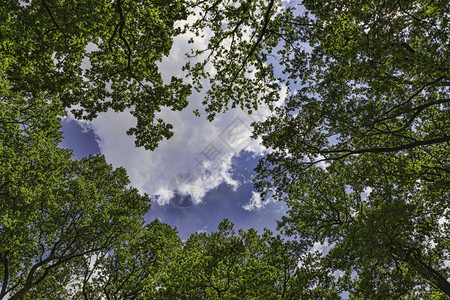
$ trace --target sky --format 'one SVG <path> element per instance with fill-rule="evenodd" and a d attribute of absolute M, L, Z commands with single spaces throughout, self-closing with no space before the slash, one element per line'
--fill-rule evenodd
<path fill-rule="evenodd" d="M 269 109 L 262 104 L 251 116 L 238 109 L 230 109 L 226 113 L 218 114 L 213 122 L 206 121 L 206 114 L 202 114 L 204 94 L 194 92 L 189 99 L 189 105 L 182 112 L 163 108 L 157 117 L 173 125 L 174 136 L 170 139 L 161 142 L 156 150 L 151 151 L 135 147 L 133 136 L 126 135 L 126 131 L 137 123 L 129 111 L 120 112 L 106 111 L 92 121 L 77 121 L 69 115 L 62 122 L 63 140 L 60 146 L 73 149 L 77 158 L 99 153 L 104 155 L 107 162 L 116 167 L 124 167 L 131 181 L 131 185 L 152 198 L 152 208 L 146 216 L 147 222 L 157 218 L 164 222 L 176 227 L 181 237 L 186 240 L 190 234 L 200 231 L 214 231 L 222 219 L 227 218 L 235 224 L 235 228 L 254 228 L 261 232 L 265 227 L 275 232 L 277 222 L 287 209 L 284 203 L 267 200 L 263 201 L 255 190 L 251 179 L 256 174 L 253 170 L 262 156 L 267 152 L 258 140 L 251 140 L 251 123 L 265 119 L 270 113 Z M 192 37 L 198 47 L 202 47 L 209 37 L 207 31 L 203 37 L 186 35 L 175 37 L 171 53 L 158 64 L 164 80 L 169 81 L 172 76 L 183 77 L 182 67 L 186 62 L 185 51 L 193 46 L 187 42 Z M 283 90 L 280 99 L 276 105 L 282 105 L 287 91 Z M 197 108 L 200 112 L 200 118 L 193 113 Z M 89 69 L 89 62 L 85 61 L 83 66 Z"/>
<path fill-rule="evenodd" d="M 255 174 L 254 170 L 261 156 L 254 151 L 226 148 L 227 144 L 219 137 L 206 144 L 206 150 L 198 147 L 188 147 L 198 139 L 208 141 L 204 136 L 194 137 L 187 134 L 178 134 L 178 139 L 164 143 L 162 150 L 153 152 L 134 148 L 133 139 L 127 136 L 124 132 L 116 131 L 116 138 L 112 135 L 107 135 L 104 131 L 114 131 L 115 127 L 106 128 L 96 127 L 91 123 L 81 123 L 67 117 L 62 123 L 63 139 L 60 146 L 74 150 L 76 160 L 91 154 L 104 154 L 107 161 L 117 167 L 121 166 L 127 169 L 132 185 L 152 196 L 152 208 L 145 217 L 148 222 L 156 218 L 177 228 L 181 239 L 187 239 L 191 233 L 202 231 L 210 232 L 216 229 L 222 219 L 227 218 L 235 224 L 235 228 L 254 228 L 261 232 L 265 227 L 275 232 L 277 222 L 286 210 L 286 206 L 281 202 L 262 201 L 255 190 L 251 179 Z M 197 164 L 196 158 L 200 159 L 203 151 L 211 156 L 217 149 L 222 150 L 224 161 L 219 161 L 218 166 L 206 165 L 204 171 L 198 165 L 196 169 L 189 168 Z M 157 194 L 157 191 L 173 192 L 167 199 L 161 200 L 162 196 Z M 120 117 L 110 114 L 112 124 L 105 121 L 104 126 L 118 124 L 115 119 Z M 231 124 L 243 124 L 241 119 L 233 120 Z M 177 191 L 184 186 L 188 187 L 187 191 Z M 197 189 L 201 190 L 200 195 L 196 195 Z M 200 129 L 192 127 L 193 131 Z M 184 142 L 186 147 L 180 147 Z"/>

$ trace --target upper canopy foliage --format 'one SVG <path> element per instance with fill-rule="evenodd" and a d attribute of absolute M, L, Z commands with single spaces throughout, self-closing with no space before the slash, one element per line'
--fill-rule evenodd
<path fill-rule="evenodd" d="M 168 138 L 172 135 L 170 125 L 155 119 L 155 114 L 163 107 L 169 107 L 174 110 L 180 110 L 187 106 L 187 97 L 190 93 L 189 84 L 184 84 L 180 79 L 173 77 L 170 83 L 164 83 L 157 65 L 164 55 L 168 55 L 172 45 L 173 37 L 181 32 L 174 25 L 178 20 L 186 19 L 186 7 L 182 1 L 79 1 L 44 0 L 40 1 L 2 1 L 0 8 L 1 21 L 0 52 L 3 61 L 8 62 L 2 76 L 10 81 L 12 90 L 20 93 L 27 99 L 33 98 L 36 94 L 43 93 L 59 98 L 65 108 L 70 108 L 76 118 L 94 119 L 99 113 L 110 109 L 121 111 L 130 108 L 137 121 L 136 127 L 130 129 L 128 133 L 136 135 L 136 144 L 153 150 L 163 137 Z"/>
<path fill-rule="evenodd" d="M 260 162 L 257 181 L 260 192 L 287 201 L 290 210 L 279 226 L 286 232 L 311 243 L 319 241 L 329 243 L 330 251 L 323 262 L 342 273 L 341 282 L 354 298 L 373 298 L 432 297 L 429 293 L 450 295 L 449 266 L 450 250 L 448 240 L 450 210 L 448 206 L 450 177 L 449 156 L 450 129 L 449 98 L 450 75 L 449 54 L 449 7 L 447 2 L 401 1 L 374 1 L 370 3 L 342 1 L 304 1 L 305 12 L 288 12 L 279 33 L 283 41 L 277 56 L 291 91 L 283 107 L 276 109 L 274 116 L 255 126 L 255 135 L 263 136 L 263 144 L 274 151 Z"/>
<path fill-rule="evenodd" d="M 1 297 L 42 299 L 48 295 L 63 298 L 71 293 L 64 285 L 79 287 L 71 296 L 91 298 L 101 294 L 113 298 L 168 296 L 181 298 L 260 297 L 336 298 L 343 291 L 353 299 L 443 298 L 450 295 L 449 194 L 450 96 L 449 1 L 309 1 L 282 3 L 274 0 L 108 1 L 2 1 L 0 5 L 0 143 L 0 240 Z M 59 149 L 59 118 L 70 108 L 77 118 L 92 119 L 109 108 L 119 112 L 130 108 L 138 123 L 127 132 L 136 136 L 136 145 L 154 150 L 160 140 L 172 136 L 171 126 L 155 116 L 163 106 L 179 111 L 187 106 L 192 87 L 198 90 L 209 86 L 203 103 L 209 119 L 235 105 L 251 112 L 264 102 L 273 108 L 273 114 L 265 121 L 254 125 L 254 133 L 271 152 L 259 163 L 256 186 L 264 195 L 286 201 L 290 209 L 279 225 L 286 234 L 296 237 L 296 243 L 283 242 L 267 233 L 259 237 L 253 231 L 235 233 L 226 221 L 215 234 L 195 234 L 183 245 L 172 229 L 155 221 L 144 228 L 142 216 L 149 207 L 147 197 L 130 188 L 124 170 L 114 170 L 99 156 L 72 162 L 69 151 Z M 206 44 L 190 52 L 184 70 L 188 79 L 172 77 L 172 81 L 164 83 L 157 63 L 169 54 L 174 36 L 186 32 L 207 36 Z M 282 86 L 287 86 L 287 96 L 281 108 L 270 105 L 279 99 Z M 329 245 L 322 255 L 307 252 L 319 242 Z M 195 15 L 194 21 L 183 26 L 177 23 Z"/>
<path fill-rule="evenodd" d="M 143 222 L 142 216 L 150 207 L 148 197 L 139 195 L 136 189 L 128 187 L 129 182 L 124 169 L 113 169 L 102 156 L 92 156 L 79 160 L 71 160 L 72 152 L 57 147 L 61 139 L 60 120 L 57 116 L 61 109 L 59 102 L 36 95 L 29 100 L 25 100 L 10 90 L 4 80 L 1 92 L 3 97 L 0 108 L 0 201 L 0 299 L 26 299 L 65 298 L 68 292 L 67 288 L 75 278 L 76 273 L 87 257 L 110 251 L 114 245 L 123 239 L 131 232 L 139 230 Z"/>

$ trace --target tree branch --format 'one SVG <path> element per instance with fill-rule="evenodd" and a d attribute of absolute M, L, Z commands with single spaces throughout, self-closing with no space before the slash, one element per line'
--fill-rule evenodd
<path fill-rule="evenodd" d="M 426 270 L 426 272 L 422 271 L 422 272 L 419 271 L 425 279 L 430 280 L 430 278 L 427 278 L 427 275 L 432 277 L 432 279 L 434 279 L 436 287 L 437 288 L 443 292 L 448 296 L 450 297 L 450 284 L 447 280 L 440 272 L 436 271 L 433 267 L 426 263 L 422 260 L 422 256 L 416 248 L 415 251 L 413 251 L 412 255 L 415 261 L 422 267 Z"/>
<path fill-rule="evenodd" d="M 259 36 L 257 40 L 246 57 L 245 57 L 240 68 L 235 74 L 232 80 L 231 81 L 231 85 L 236 80 L 239 74 L 244 69 L 247 62 L 249 58 L 253 55 L 255 51 L 258 46 L 262 41 L 266 32 L 269 23 L 270 17 L 270 13 L 274 5 L 275 0 L 271 0 L 267 9 L 264 16 L 264 20 L 263 27 Z"/>
<path fill-rule="evenodd" d="M 421 93 L 425 88 L 429 86 L 434 85 L 446 77 L 441 77 L 431 82 L 426 83 L 420 88 L 412 95 L 406 100 L 403 102 L 397 105 L 396 105 L 387 111 L 381 116 L 384 116 L 389 114 L 393 111 L 406 104 Z M 382 121 L 386 119 L 380 119 L 375 122 L 376 123 Z"/>
<path fill-rule="evenodd" d="M 4 273 L 2 285 L 2 288 L 0 292 L 0 298 L 3 299 L 3 298 L 7 293 L 7 288 L 9 280 L 9 265 L 7 255 L 8 255 L 8 251 L 7 250 L 3 256 L 0 255 L 0 260 L 4 266 Z"/>
<path fill-rule="evenodd" d="M 52 13 L 50 9 L 45 0 L 41 0 L 42 4 L 48 13 L 51 19 L 51 20 L 59 31 L 66 37 L 68 37 L 66 33 L 63 31 L 54 18 Z"/>
<path fill-rule="evenodd" d="M 420 140 L 407 144 L 394 147 L 386 147 L 374 148 L 364 149 L 352 150 L 348 149 L 326 150 L 319 150 L 319 153 L 322 154 L 345 153 L 343 156 L 335 158 L 324 159 L 327 160 L 335 160 L 343 158 L 349 155 L 367 153 L 377 153 L 394 152 L 408 149 L 420 146 L 436 144 L 448 142 L 450 141 L 450 136 L 443 136 L 443 137 L 427 140 Z"/>

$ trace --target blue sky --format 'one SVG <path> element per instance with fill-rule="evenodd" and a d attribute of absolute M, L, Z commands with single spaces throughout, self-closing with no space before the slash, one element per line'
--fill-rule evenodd
<path fill-rule="evenodd" d="M 261 231 L 265 228 L 276 230 L 276 220 L 280 219 L 286 209 L 285 204 L 272 202 L 263 207 L 258 207 L 258 203 L 252 203 L 255 199 L 255 192 L 251 178 L 256 173 L 252 170 L 256 166 L 260 156 L 251 151 L 242 150 L 232 155 L 229 170 L 230 178 L 239 184 L 232 185 L 223 180 L 216 186 L 206 192 L 199 203 L 193 204 L 192 196 L 188 194 L 183 196 L 187 201 L 180 206 L 176 198 L 181 196 L 174 193 L 168 204 L 159 204 L 157 200 L 153 201 L 152 208 L 146 216 L 146 220 L 150 221 L 156 218 L 177 228 L 181 238 L 186 240 L 193 232 L 204 231 L 209 232 L 215 230 L 222 219 L 227 218 L 234 223 L 236 228 L 243 228 L 247 229 L 251 227 Z M 77 159 L 92 154 L 101 153 L 101 137 L 97 136 L 93 127 L 81 124 L 71 119 L 66 119 L 62 122 L 63 140 L 60 146 L 74 150 Z M 179 174 L 187 174 L 181 168 Z M 166 145 L 170 148 L 170 139 Z M 150 157 L 153 152 L 147 151 Z M 169 179 L 167 186 L 171 185 Z M 106 153 L 107 162 L 109 160 Z M 178 159 L 173 156 L 173 160 Z"/>
<path fill-rule="evenodd" d="M 204 92 L 210 87 L 205 83 L 203 92 L 198 93 L 194 92 L 190 97 L 188 107 L 181 111 L 174 111 L 164 108 L 155 116 L 173 125 L 174 136 L 169 140 L 162 141 L 154 152 L 135 147 L 134 137 L 126 135 L 127 130 L 135 125 L 136 121 L 129 111 L 120 112 L 106 111 L 90 122 L 73 120 L 70 116 L 63 121 L 64 139 L 61 146 L 73 149 L 78 158 L 93 153 L 100 153 L 105 155 L 107 162 L 116 167 L 122 167 L 126 169 L 132 185 L 142 193 L 146 193 L 153 198 L 152 208 L 146 217 L 148 221 L 157 218 L 176 227 L 184 240 L 192 233 L 202 230 L 209 231 L 215 230 L 222 219 L 227 218 L 235 224 L 237 228 L 276 229 L 276 222 L 286 210 L 285 203 L 274 203 L 270 199 L 263 202 L 254 189 L 251 179 L 258 161 L 267 151 L 258 140 L 251 140 L 251 122 L 263 120 L 272 113 L 266 105 L 260 105 L 257 112 L 250 116 L 239 109 L 230 109 L 225 113 L 218 114 L 213 122 L 206 121 L 206 114 L 202 114 L 204 107 L 202 103 L 205 98 Z M 184 35 L 176 37 L 170 55 L 161 61 L 159 66 L 162 77 L 168 82 L 173 75 L 182 79 L 185 75 L 181 68 L 186 62 L 185 51 L 193 46 L 187 42 L 192 37 L 195 41 L 195 45 L 203 46 L 208 38 L 206 33 L 204 37 Z M 279 100 L 274 106 L 283 105 L 287 90 L 283 89 Z M 200 117 L 195 116 L 193 111 L 199 109 Z M 89 63 L 85 62 L 84 68 L 89 68 Z"/>

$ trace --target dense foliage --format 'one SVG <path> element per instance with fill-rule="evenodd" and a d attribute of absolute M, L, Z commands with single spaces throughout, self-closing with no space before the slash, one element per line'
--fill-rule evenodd
<path fill-rule="evenodd" d="M 258 186 L 261 192 L 286 201 L 290 209 L 279 225 L 288 234 L 312 243 L 319 241 L 329 244 L 330 250 L 323 262 L 341 273 L 342 284 L 353 298 L 425 298 L 450 296 L 449 191 L 450 182 L 449 149 L 450 138 L 449 89 L 450 82 L 449 49 L 449 2 L 395 1 L 374 1 L 370 3 L 342 1 L 304 1 L 306 11 L 298 15 L 290 14 L 279 34 L 284 42 L 278 54 L 283 71 L 291 81 L 287 83 L 293 91 L 282 108 L 276 110 L 276 115 L 255 126 L 255 134 L 263 137 L 265 146 L 274 150 L 259 165 Z"/>
<path fill-rule="evenodd" d="M 65 1 L 61 0 L 27 1 L 19 1 L 7 0 L 0 4 L 0 27 L 1 35 L 0 52 L 2 63 L 6 63 L 2 75 L 10 81 L 12 90 L 19 92 L 27 99 L 31 99 L 38 93 L 45 93 L 60 99 L 63 106 L 70 109 L 77 118 L 93 119 L 100 113 L 112 109 L 119 112 L 130 108 L 137 121 L 137 125 L 128 131 L 136 136 L 136 144 L 153 150 L 160 140 L 171 136 L 171 126 L 156 118 L 155 114 L 164 106 L 178 111 L 187 106 L 187 97 L 190 93 L 190 85 L 182 83 L 181 79 L 173 77 L 169 83 L 164 83 L 157 64 L 171 50 L 173 37 L 182 31 L 175 28 L 175 22 L 186 18 L 185 4 L 181 1 Z"/>
<path fill-rule="evenodd" d="M 148 224 L 144 223 L 143 216 L 150 208 L 150 198 L 138 194 L 137 190 L 128 186 L 129 182 L 124 169 L 114 169 L 106 163 L 103 156 L 91 156 L 78 160 L 72 160 L 72 152 L 58 147 L 61 137 L 58 115 L 61 105 L 56 102 L 35 98 L 33 102 L 21 100 L 19 96 L 8 92 L 4 85 L 3 95 L 9 94 L 2 101 L 0 126 L 0 185 L 0 299 L 86 299 L 175 298 L 210 298 L 257 297 L 265 295 L 270 298 L 280 298 L 293 293 L 296 284 L 308 285 L 308 280 L 297 278 L 299 253 L 295 247 L 267 231 L 261 236 L 254 230 L 234 232 L 232 223 L 223 220 L 217 232 L 210 234 L 194 234 L 184 244 L 173 228 L 156 220 Z"/>
<path fill-rule="evenodd" d="M 23 1 L 0 1 L 0 299 L 155 299 L 334 299 L 347 295 L 352 299 L 444 299 L 450 296 L 450 204 L 449 23 L 450 7 L 448 1 L 308 1 L 283 3 L 273 0 L 72 1 L 58 0 Z M 72 161 L 72 152 L 57 147 L 61 139 L 60 120 L 70 109 L 77 118 L 92 119 L 109 108 L 118 111 L 131 110 L 138 123 L 127 132 L 136 136 L 136 145 L 155 150 L 160 140 L 172 136 L 171 126 L 155 116 L 165 106 L 177 111 L 186 107 L 191 90 L 208 87 L 203 105 L 209 119 L 235 105 L 251 113 L 263 102 L 272 107 L 272 116 L 254 126 L 254 133 L 271 152 L 260 161 L 256 185 L 262 195 L 285 201 L 290 209 L 278 225 L 289 241 L 267 231 L 259 234 L 253 230 L 235 232 L 231 223 L 223 221 L 216 232 L 193 234 L 186 242 L 180 240 L 174 228 L 156 221 L 145 225 L 143 217 L 150 207 L 150 199 L 130 186 L 124 169 L 113 169 L 101 155 Z M 164 82 L 157 65 L 170 51 L 174 36 L 188 32 L 195 35 L 208 34 L 207 42 L 189 53 L 184 70 L 187 77 Z M 288 91 L 282 107 L 271 106 L 280 98 L 282 87 Z M 197 16 L 194 22 L 179 25 L 190 16 Z M 311 251 L 322 243 L 323 253 Z"/>

